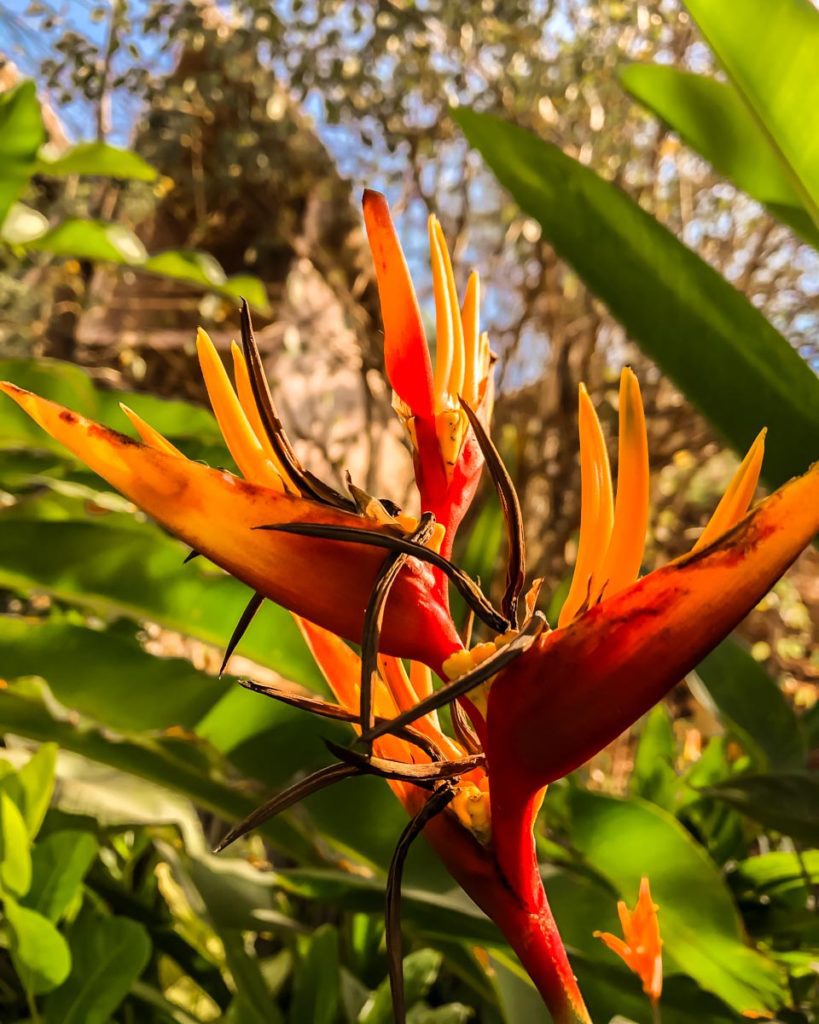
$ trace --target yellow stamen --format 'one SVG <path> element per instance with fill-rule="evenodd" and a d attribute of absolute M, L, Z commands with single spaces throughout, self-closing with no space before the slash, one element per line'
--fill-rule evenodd
<path fill-rule="evenodd" d="M 464 343 L 464 354 L 465 366 L 463 396 L 473 409 L 477 406 L 481 376 L 479 314 L 480 294 L 480 284 L 478 272 L 473 270 L 468 279 L 461 315 Z"/>
<path fill-rule="evenodd" d="M 432 214 L 428 221 L 428 227 L 434 296 L 436 311 L 436 361 L 434 379 L 434 400 L 436 413 L 446 407 L 448 398 L 448 386 L 452 368 L 454 340 L 452 329 L 452 320 L 444 261 L 439 247 L 437 233 L 437 219 Z"/>
<path fill-rule="evenodd" d="M 638 579 L 644 547 L 649 508 L 649 465 L 646 426 L 639 384 L 635 375 L 630 368 L 623 368 L 620 382 L 619 425 L 619 458 L 614 523 L 609 547 L 599 577 L 600 587 L 605 586 L 605 597 L 609 598 Z"/>
<path fill-rule="evenodd" d="M 185 458 L 182 452 L 178 449 L 154 428 L 123 403 L 119 403 L 122 410 L 136 430 L 143 442 L 153 449 L 172 455 Z"/>
<path fill-rule="evenodd" d="M 253 432 L 261 445 L 265 455 L 274 465 L 288 492 L 295 495 L 299 493 L 297 488 L 293 485 L 286 468 L 282 463 L 268 437 L 260 416 L 253 392 L 246 361 L 242 350 L 236 341 L 231 341 L 231 352 L 233 360 L 234 377 L 238 399 Z"/>
<path fill-rule="evenodd" d="M 483 791 L 473 783 L 469 782 L 459 785 L 451 804 L 451 808 L 463 826 L 472 832 L 481 843 L 486 844 L 491 840 L 491 819 L 489 793 Z"/>
<path fill-rule="evenodd" d="M 745 514 L 749 508 L 756 490 L 764 456 L 766 428 L 759 433 L 745 457 L 735 473 L 726 491 L 692 550 L 696 551 L 706 546 L 737 523 Z"/>
<path fill-rule="evenodd" d="M 222 432 L 225 441 L 237 465 L 246 479 L 272 487 L 280 492 L 284 492 L 284 484 L 274 466 L 266 457 L 260 442 L 253 431 L 233 389 L 221 360 L 209 336 L 200 328 L 197 333 L 197 353 L 213 411 Z"/>
<path fill-rule="evenodd" d="M 609 546 L 613 523 L 613 500 L 610 468 L 604 440 L 598 417 L 584 385 L 579 385 L 579 427 L 581 474 L 581 520 L 578 544 L 578 552 L 569 593 L 560 614 L 559 625 L 565 626 L 598 595 L 595 591 L 604 581 L 597 579 L 595 569 L 600 567 L 602 559 Z"/>
<path fill-rule="evenodd" d="M 445 276 L 448 298 L 448 305 L 451 323 L 451 329 L 453 344 L 452 364 L 448 380 L 447 389 L 450 399 L 454 401 L 462 391 L 464 383 L 464 336 L 458 301 L 457 292 L 450 255 L 440 223 L 436 219 L 435 226 L 435 232 Z"/>

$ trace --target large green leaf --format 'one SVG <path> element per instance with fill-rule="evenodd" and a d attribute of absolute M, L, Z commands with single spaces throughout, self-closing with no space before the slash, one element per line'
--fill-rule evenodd
<path fill-rule="evenodd" d="M 11 936 L 10 950 L 15 969 L 26 991 L 33 995 L 44 994 L 62 984 L 68 976 L 71 968 L 71 959 L 68 944 L 52 922 L 38 912 L 20 905 L 13 899 L 4 897 L 4 913 L 10 926 Z"/>
<path fill-rule="evenodd" d="M 10 894 L 19 898 L 27 893 L 31 884 L 32 870 L 29 838 L 25 821 L 18 807 L 5 791 L 0 791 L 0 894 Z"/>
<path fill-rule="evenodd" d="M 69 936 L 72 960 L 72 971 L 67 981 L 48 996 L 45 1004 L 46 1018 L 66 1024 L 106 1024 L 146 965 L 150 956 L 151 944 L 145 928 L 135 921 L 120 917 L 106 917 L 86 910 L 73 925 Z"/>
<path fill-rule="evenodd" d="M 819 227 L 819 77 L 816 72 L 816 55 L 819 50 L 819 13 L 809 0 L 778 0 L 773 4 L 766 0 L 686 0 L 686 5 L 740 95 L 791 173 L 793 182 L 805 208 Z"/>
<path fill-rule="evenodd" d="M 790 173 L 764 132 L 733 87 L 716 79 L 657 64 L 634 64 L 622 69 L 619 75 L 621 83 L 637 99 L 665 122 L 722 174 L 755 199 L 768 206 L 772 213 L 791 226 L 815 247 L 819 248 L 819 230 L 804 210 Z"/>
<path fill-rule="evenodd" d="M 741 920 L 718 868 L 673 817 L 656 807 L 633 798 L 627 801 L 575 789 L 569 794 L 572 813 L 570 838 L 585 860 L 613 885 L 630 906 L 635 902 L 642 875 L 649 876 L 653 897 L 660 907 L 659 918 L 665 948 L 677 964 L 704 989 L 715 994 L 737 1011 L 774 1011 L 787 1002 L 787 994 L 775 964 L 746 945 Z"/>
<path fill-rule="evenodd" d="M 26 81 L 0 94 L 0 225 L 2 225 L 11 206 L 18 198 L 34 171 L 37 152 L 45 140 L 45 132 L 34 82 Z"/>
<path fill-rule="evenodd" d="M 337 930 L 328 924 L 316 929 L 312 935 L 303 937 L 298 942 L 299 956 L 296 962 L 293 981 L 293 994 L 289 1012 L 289 1024 L 299 1024 L 303 1021 L 309 1021 L 315 1024 L 337 1024 L 340 1001 L 340 979 L 339 938 Z"/>
<path fill-rule="evenodd" d="M 604 302 L 646 352 L 701 410 L 739 452 L 745 450 L 765 423 L 769 428 L 764 474 L 774 486 L 807 468 L 819 451 L 819 381 L 790 345 L 740 293 L 618 188 L 535 135 L 490 116 L 461 109 L 453 112 L 470 142 L 480 150 L 491 168 L 525 211 L 542 225 L 544 235 Z"/>
<path fill-rule="evenodd" d="M 38 162 L 36 169 L 38 173 L 61 177 L 72 175 L 91 176 L 98 176 L 124 180 L 134 180 L 149 182 L 155 181 L 159 173 L 140 156 L 134 152 L 99 141 L 92 141 L 74 144 L 54 159 L 41 158 Z"/>
<path fill-rule="evenodd" d="M 708 788 L 705 793 L 729 804 L 767 828 L 781 832 L 803 842 L 819 844 L 819 816 L 816 811 L 819 806 L 819 773 L 804 771 L 793 771 L 767 774 L 752 774 L 737 777 Z"/>
<path fill-rule="evenodd" d="M 21 812 L 29 839 L 33 839 L 37 834 L 46 814 L 54 788 L 57 748 L 55 744 L 44 743 L 34 753 L 23 766 L 16 771 L 5 776 L 0 783 L 0 789 L 9 795 Z"/>
<path fill-rule="evenodd" d="M 442 957 L 440 953 L 431 949 L 422 949 L 409 954 L 403 960 L 403 969 L 406 1005 L 410 1007 L 424 998 L 436 980 L 441 967 Z M 372 998 L 363 1008 L 358 1018 L 359 1024 L 392 1024 L 393 1020 L 389 980 L 385 980 L 374 993 Z M 294 1018 L 293 1024 L 301 1020 L 306 1018 Z"/>
<path fill-rule="evenodd" d="M 53 833 L 38 841 L 32 855 L 33 872 L 31 888 L 22 902 L 55 923 L 59 921 L 69 906 L 78 896 L 85 876 L 96 856 L 98 848 L 96 839 L 92 834 L 78 830 L 66 829 Z"/>
<path fill-rule="evenodd" d="M 740 644 L 728 639 L 708 655 L 699 665 L 696 673 L 726 724 L 752 753 L 761 756 L 762 766 L 774 769 L 793 769 L 805 766 L 806 746 L 796 714 L 776 683 Z"/>
<path fill-rule="evenodd" d="M 232 684 L 196 670 L 187 659 L 154 657 L 146 652 L 136 639 L 113 632 L 45 620 L 28 620 L 0 615 L 0 662 L 7 677 L 40 675 L 48 679 L 51 689 L 60 702 L 113 728 L 127 731 L 160 729 L 176 726 L 191 729 L 224 695 Z"/>

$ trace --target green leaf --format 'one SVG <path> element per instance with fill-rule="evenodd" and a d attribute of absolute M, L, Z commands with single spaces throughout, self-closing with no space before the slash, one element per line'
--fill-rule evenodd
<path fill-rule="evenodd" d="M 271 311 L 264 282 L 257 277 L 247 274 L 238 274 L 230 276 L 220 290 L 221 294 L 239 299 L 245 298 L 249 305 L 264 315 L 269 315 Z"/>
<path fill-rule="evenodd" d="M 403 958 L 405 997 L 406 1006 L 411 1006 L 424 998 L 438 977 L 443 957 L 440 952 L 430 949 L 420 949 Z M 364 1007 L 359 1016 L 359 1024 L 391 1024 L 393 1019 L 389 979 L 381 983 L 371 999 Z"/>
<path fill-rule="evenodd" d="M 20 810 L 30 839 L 34 838 L 39 830 L 48 808 L 54 788 L 57 747 L 51 743 L 44 743 L 17 772 L 7 776 L 0 783 L 0 789 L 8 794 Z"/>
<path fill-rule="evenodd" d="M 117 633 L 47 620 L 33 621 L 0 615 L 0 663 L 9 678 L 38 675 L 48 679 L 53 693 L 61 703 L 110 727 L 122 730 L 154 730 L 177 726 L 190 729 L 223 697 L 232 684 L 196 670 L 187 659 L 158 657 L 148 654 L 135 638 Z"/>
<path fill-rule="evenodd" d="M 132 266 L 140 266 L 147 258 L 147 253 L 143 244 L 135 234 L 122 225 L 82 219 L 66 219 L 29 244 L 30 249 L 46 252 L 52 255 Z"/>
<path fill-rule="evenodd" d="M 787 1002 L 787 994 L 775 964 L 746 945 L 741 919 L 717 867 L 673 817 L 656 807 L 633 798 L 627 801 L 574 789 L 569 793 L 572 816 L 570 839 L 587 863 L 609 881 L 629 906 L 635 903 L 642 875 L 649 877 L 653 898 L 660 908 L 659 921 L 665 948 L 677 965 L 704 989 L 711 992 L 738 1011 L 774 1011 Z"/>
<path fill-rule="evenodd" d="M 781 832 L 803 842 L 819 844 L 819 818 L 816 810 L 819 805 L 819 777 L 816 773 L 791 771 L 772 774 L 755 774 L 740 776 L 701 791 L 706 795 L 723 801 L 759 823 L 766 828 Z"/>
<path fill-rule="evenodd" d="M 150 256 L 144 264 L 143 269 L 162 276 L 184 281 L 211 289 L 221 287 L 227 281 L 224 270 L 215 258 L 204 252 L 193 250 L 172 250 Z"/>
<path fill-rule="evenodd" d="M 634 760 L 634 764 L 629 784 L 631 792 L 674 813 L 680 788 L 679 779 L 674 768 L 675 744 L 670 715 L 664 704 L 658 704 L 644 717 Z"/>
<path fill-rule="evenodd" d="M 104 142 L 92 141 L 74 144 L 54 159 L 40 159 L 37 164 L 36 172 L 57 177 L 73 175 L 106 177 L 116 179 L 149 182 L 155 181 L 159 173 L 140 156 L 132 151 L 113 146 Z"/>
<path fill-rule="evenodd" d="M 30 848 L 30 840 L 22 814 L 7 792 L 0 793 L 0 893 L 19 897 L 28 892 L 31 883 L 32 871 Z"/>
<path fill-rule="evenodd" d="M 69 936 L 73 969 L 67 981 L 45 1000 L 45 1019 L 59 1021 L 63 1024 L 106 1024 L 127 994 L 133 982 L 140 976 L 150 957 L 151 945 L 146 929 L 135 921 L 120 917 L 107 917 L 91 912 L 84 912 L 76 921 Z"/>
<path fill-rule="evenodd" d="M 318 928 L 311 936 L 302 938 L 298 943 L 300 954 L 296 962 L 293 981 L 293 992 L 289 1015 L 290 1024 L 299 1024 L 303 1021 L 309 1021 L 313 1024 L 336 1024 L 340 1006 L 340 982 L 339 939 L 336 929 L 328 924 Z"/>
<path fill-rule="evenodd" d="M 737 641 L 727 640 L 709 654 L 698 666 L 697 675 L 729 730 L 735 733 L 742 744 L 764 766 L 776 770 L 803 768 L 807 754 L 805 741 L 797 718 L 790 704 L 775 682 Z"/>
<path fill-rule="evenodd" d="M 819 50 L 819 13 L 808 0 L 779 0 L 775 5 L 763 0 L 686 0 L 687 7 L 739 94 L 790 172 L 804 207 L 819 227 L 819 77 L 816 73 L 816 54 Z"/>
<path fill-rule="evenodd" d="M 13 203 L 0 227 L 0 239 L 11 245 L 25 245 L 42 236 L 49 228 L 48 219 L 38 211 L 20 202 Z"/>
<path fill-rule="evenodd" d="M 771 147 L 768 137 L 733 87 L 715 79 L 656 64 L 634 64 L 620 70 L 619 80 L 631 94 L 664 121 L 717 170 L 753 198 L 769 207 L 772 213 L 790 225 L 812 245 L 819 248 L 819 231 L 805 212 L 789 171 L 775 149 Z"/>
<path fill-rule="evenodd" d="M 68 944 L 52 922 L 37 912 L 18 904 L 12 898 L 4 897 L 4 913 L 11 929 L 11 941 L 10 950 L 15 969 L 26 991 L 33 995 L 45 994 L 63 984 L 71 969 L 71 957 Z"/>
<path fill-rule="evenodd" d="M 37 152 L 45 140 L 45 131 L 33 81 L 24 81 L 15 87 L 0 94 L 0 225 L 3 225 L 10 208 L 20 195 L 34 171 Z"/>
<path fill-rule="evenodd" d="M 701 410 L 737 450 L 744 453 L 763 424 L 769 427 L 764 474 L 773 486 L 805 470 L 815 458 L 819 440 L 819 380 L 788 343 L 743 296 L 624 193 L 552 145 L 523 130 L 487 115 L 460 109 L 453 112 L 470 142 L 480 150 L 500 181 L 511 192 L 525 212 L 541 223 L 545 236 L 616 316 L 643 349 Z"/>
<path fill-rule="evenodd" d="M 282 1024 L 282 1017 L 267 988 L 257 959 L 249 955 L 245 948 L 241 932 L 227 930 L 220 932 L 225 951 L 227 963 L 233 977 L 237 992 L 233 1007 L 237 1024 Z"/>
<path fill-rule="evenodd" d="M 81 891 L 83 880 L 97 854 L 97 842 L 94 836 L 87 832 L 66 829 L 51 834 L 37 842 L 32 853 L 33 872 L 31 888 L 23 901 L 26 906 L 57 923 Z"/>

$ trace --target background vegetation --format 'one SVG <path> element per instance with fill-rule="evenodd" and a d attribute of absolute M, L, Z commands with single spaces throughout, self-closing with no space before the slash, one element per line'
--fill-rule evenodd
<path fill-rule="evenodd" d="M 6 4 L 0 24 L 0 375 L 122 429 L 122 399 L 195 458 L 230 466 L 194 368 L 193 329 L 201 322 L 225 349 L 237 327 L 237 295 L 252 301 L 270 375 L 304 461 L 326 476 L 348 467 L 364 487 L 412 505 L 410 466 L 383 382 L 380 313 L 356 202 L 364 184 L 389 193 L 426 308 L 430 307 L 423 224 L 429 208 L 438 212 L 462 273 L 476 264 L 487 282 L 483 319 L 498 355 L 496 429 L 523 499 L 533 574 L 545 576 L 555 611 L 572 557 L 579 498 L 575 412 L 577 381 L 586 380 L 613 440 L 618 367 L 635 365 L 647 396 L 653 475 L 648 569 L 690 547 L 743 447 L 768 424 L 767 485 L 777 484 L 818 457 L 819 91 L 808 54 L 819 46 L 819 13 L 805 0 L 780 1 L 772 24 L 763 1 L 622 2 L 447 0 L 417 6 L 324 0 L 278 4 L 115 1 L 110 5 Z M 0 407 L 0 889 L 0 1020 L 94 1021 L 389 1022 L 381 912 L 384 872 L 403 814 L 379 779 L 359 779 L 311 800 L 229 854 L 214 858 L 208 849 L 266 793 L 325 760 L 322 737 L 345 735 L 215 677 L 223 647 L 248 597 L 243 587 L 200 561 L 182 567 L 185 552 L 5 402 Z M 591 934 L 615 927 L 617 898 L 634 899 L 640 875 L 650 876 L 665 943 L 664 1023 L 737 1021 L 750 1008 L 801 1024 L 817 1019 L 819 835 L 816 552 L 808 552 L 731 639 L 641 723 L 588 766 L 551 790 L 538 828 L 548 891 L 595 1021 L 651 1019 L 639 985 Z M 408 865 L 406 976 L 414 1023 L 546 1021 L 547 1017 L 504 944 L 419 844 Z M 323 686 L 288 615 L 265 605 L 229 670 Z M 489 491 L 477 501 L 460 562 L 490 585 L 503 527 Z"/>

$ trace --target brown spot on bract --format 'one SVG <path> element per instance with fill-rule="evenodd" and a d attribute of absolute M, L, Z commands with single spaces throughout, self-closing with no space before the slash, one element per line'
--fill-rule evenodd
<path fill-rule="evenodd" d="M 70 424 L 75 424 L 78 418 L 76 414 L 67 409 L 64 409 L 59 412 L 59 418 L 63 421 Z"/>

